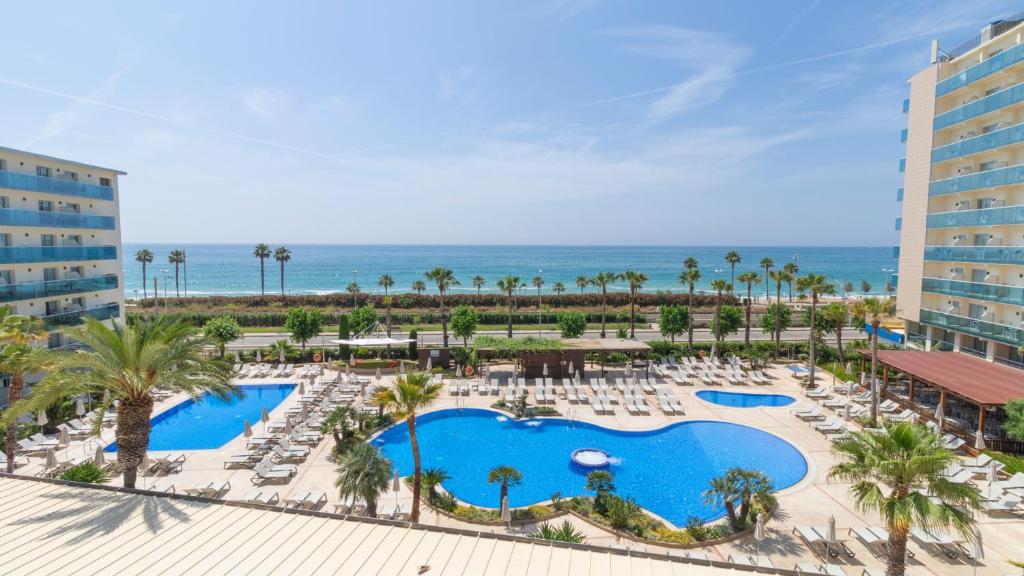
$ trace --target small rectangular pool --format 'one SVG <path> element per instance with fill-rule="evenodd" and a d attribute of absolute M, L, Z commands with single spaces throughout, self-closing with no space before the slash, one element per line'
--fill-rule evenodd
<path fill-rule="evenodd" d="M 151 428 L 149 450 L 154 451 L 215 449 L 220 447 L 243 432 L 245 419 L 252 424 L 258 423 L 264 407 L 269 412 L 279 405 L 295 388 L 296 384 L 259 384 L 239 386 L 244 397 L 222 400 L 205 392 L 197 400 L 189 399 L 151 418 Z M 116 442 L 104 449 L 109 453 L 117 450 Z"/>

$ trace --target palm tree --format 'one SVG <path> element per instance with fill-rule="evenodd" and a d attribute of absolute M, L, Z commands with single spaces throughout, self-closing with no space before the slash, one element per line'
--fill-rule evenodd
<path fill-rule="evenodd" d="M 566 290 L 565 285 L 561 282 L 556 282 L 552 285 L 552 289 L 555 294 L 561 296 Z"/>
<path fill-rule="evenodd" d="M 184 289 L 184 293 L 186 298 L 188 298 L 188 293 L 187 270 L 187 255 L 185 251 L 181 250 L 182 269 Z"/>
<path fill-rule="evenodd" d="M 264 243 L 259 243 L 254 247 L 253 256 L 259 259 L 260 265 L 260 278 L 261 296 L 265 294 L 265 260 L 271 256 L 271 252 L 268 245 Z"/>
<path fill-rule="evenodd" d="M 688 286 L 688 324 L 687 328 L 688 338 L 688 348 L 692 353 L 693 345 L 693 318 L 694 314 L 693 301 L 695 286 L 702 276 L 697 266 L 697 261 L 692 258 L 688 258 L 685 264 L 687 267 L 684 271 L 680 273 L 679 282 Z M 688 267 L 691 262 L 693 267 Z"/>
<path fill-rule="evenodd" d="M 714 336 L 716 341 L 722 340 L 722 336 L 720 322 L 720 316 L 722 304 L 723 292 L 731 292 L 733 286 L 723 279 L 716 279 L 711 282 L 711 287 L 717 292 L 715 314 L 715 332 Z"/>
<path fill-rule="evenodd" d="M 614 477 L 608 470 L 595 470 L 587 474 L 584 489 L 595 493 L 594 504 L 595 511 L 602 512 L 606 510 L 605 506 L 608 495 L 614 493 L 616 489 L 614 482 Z"/>
<path fill-rule="evenodd" d="M 280 263 L 280 274 L 281 294 L 285 295 L 285 263 L 291 260 L 292 255 L 290 250 L 283 246 L 277 248 L 274 252 L 274 259 Z"/>
<path fill-rule="evenodd" d="M 842 286 L 844 294 L 844 298 L 849 296 L 847 295 L 854 291 L 854 284 L 850 281 L 845 281 Z"/>
<path fill-rule="evenodd" d="M 768 272 L 767 276 L 769 280 L 775 283 L 777 295 L 777 298 L 774 322 L 775 326 L 773 331 L 772 338 L 774 342 L 774 351 L 773 356 L 774 360 L 778 361 L 781 336 L 781 313 L 782 309 L 781 298 L 781 289 L 783 282 L 787 281 L 788 273 L 783 270 L 774 270 Z M 768 288 L 766 283 L 766 293 Z"/>
<path fill-rule="evenodd" d="M 860 287 L 862 292 L 866 295 L 870 292 L 872 288 L 871 284 L 867 281 L 862 279 Z"/>
<path fill-rule="evenodd" d="M 816 341 L 815 334 L 817 307 L 821 296 L 835 293 L 834 284 L 828 281 L 824 275 L 814 274 L 809 274 L 796 280 L 797 289 L 801 296 L 810 292 L 811 298 L 811 305 L 809 357 L 809 382 L 813 386 L 815 379 L 816 355 Z"/>
<path fill-rule="evenodd" d="M 146 274 L 147 265 L 153 262 L 154 258 L 154 254 L 148 249 L 141 249 L 135 253 L 135 260 L 142 264 L 142 275 L 143 283 L 144 299 L 147 299 L 147 272 Z"/>
<path fill-rule="evenodd" d="M 440 485 L 451 478 L 447 471 L 438 467 L 423 469 L 422 476 L 422 483 L 428 495 L 428 501 L 431 497 L 436 495 L 436 487 Z"/>
<path fill-rule="evenodd" d="M 538 312 L 540 312 L 542 306 L 541 301 L 542 301 L 541 290 L 544 284 L 544 280 L 542 276 L 538 275 L 533 278 L 531 282 L 533 286 L 537 289 L 538 299 Z"/>
<path fill-rule="evenodd" d="M 396 377 L 395 386 L 391 388 L 382 388 L 375 394 L 372 402 L 383 410 L 392 412 L 396 418 L 405 418 L 408 427 L 414 467 L 412 522 L 418 522 L 421 493 L 421 461 L 416 430 L 416 415 L 417 411 L 431 404 L 440 394 L 442 385 L 430 383 L 430 374 L 423 372 L 410 372 Z"/>
<path fill-rule="evenodd" d="M 539 539 L 575 543 L 581 543 L 585 542 L 585 535 L 580 531 L 568 520 L 563 520 L 562 524 L 555 526 L 547 522 L 541 523 L 534 532 L 530 533 L 528 537 Z"/>
<path fill-rule="evenodd" d="M 219 358 L 206 358 L 205 349 L 213 345 L 198 329 L 179 317 L 165 315 L 139 319 L 127 324 L 115 323 L 110 327 L 95 319 L 86 317 L 83 325 L 67 329 L 67 336 L 85 345 L 85 351 L 60 356 L 46 377 L 34 386 L 28 398 L 11 409 L 16 414 L 39 411 L 59 403 L 69 396 L 107 393 L 111 403 L 117 401 L 117 425 L 115 434 L 118 450 L 118 462 L 122 466 L 124 487 L 134 488 L 138 468 L 148 450 L 151 418 L 154 404 L 152 393 L 157 388 L 198 396 L 205 391 L 221 399 L 242 395 L 231 383 L 232 367 Z"/>
<path fill-rule="evenodd" d="M 630 338 L 635 340 L 636 301 L 637 294 L 644 284 L 648 279 L 647 275 L 641 272 L 630 270 L 626 270 L 621 277 L 629 283 L 631 312 L 630 315 Z"/>
<path fill-rule="evenodd" d="M 482 276 L 478 275 L 473 277 L 472 281 L 472 285 L 477 289 L 478 294 L 480 296 L 482 287 L 486 284 L 486 279 Z"/>
<path fill-rule="evenodd" d="M 799 271 L 799 267 L 796 262 L 790 261 L 783 266 L 783 270 L 789 274 L 792 279 L 787 282 L 788 286 L 788 297 L 790 302 L 794 301 L 793 300 L 793 286 L 792 282 L 797 276 Z"/>
<path fill-rule="evenodd" d="M 599 288 L 601 293 L 601 327 L 600 338 L 606 338 L 606 308 L 607 286 L 622 278 L 622 275 L 614 272 L 600 272 L 588 280 L 589 283 Z"/>
<path fill-rule="evenodd" d="M 945 475 L 947 470 L 959 461 L 955 454 L 944 447 L 940 435 L 924 426 L 902 422 L 888 425 L 884 429 L 852 432 L 834 444 L 833 451 L 841 461 L 830 469 L 829 477 L 851 483 L 850 493 L 860 511 L 875 513 L 880 516 L 889 534 L 886 576 L 903 576 L 904 572 L 908 531 L 915 526 L 930 530 L 951 527 L 966 537 L 970 537 L 974 523 L 972 511 L 980 509 L 981 496 L 976 486 L 951 482 Z"/>
<path fill-rule="evenodd" d="M 716 508 L 723 507 L 726 511 L 729 525 L 735 530 L 739 528 L 740 524 L 736 509 L 736 504 L 742 497 L 733 475 L 725 474 L 714 478 L 709 481 L 709 487 L 702 494 L 705 504 Z"/>
<path fill-rule="evenodd" d="M 512 330 L 513 300 L 515 292 L 520 284 L 520 277 L 509 275 L 504 278 L 497 281 L 496 286 L 507 295 L 508 301 L 508 338 L 512 338 Z"/>
<path fill-rule="evenodd" d="M 752 285 L 761 282 L 761 277 L 759 273 L 751 271 L 740 275 L 739 279 L 741 283 L 746 283 L 748 288 L 746 307 L 745 330 L 744 345 L 749 347 L 752 300 Z"/>
<path fill-rule="evenodd" d="M 174 264 L 175 270 L 175 287 L 176 297 L 180 299 L 179 280 L 179 268 L 185 261 L 185 255 L 184 251 L 175 249 L 171 251 L 168 257 L 168 261 L 170 264 Z"/>
<path fill-rule="evenodd" d="M 394 279 L 389 274 L 383 274 L 378 279 L 378 285 L 384 288 L 386 308 L 386 332 L 389 337 L 391 336 L 392 327 L 391 314 L 391 299 L 388 293 L 389 289 L 395 284 Z"/>
<path fill-rule="evenodd" d="M 384 456 L 376 446 L 364 443 L 356 443 L 339 458 L 336 478 L 334 484 L 339 490 L 339 498 L 343 501 L 349 499 L 361 499 L 366 502 L 366 517 L 377 518 L 377 502 L 381 494 L 387 491 L 392 470 L 392 462 Z"/>
<path fill-rule="evenodd" d="M 731 273 L 730 284 L 735 284 L 735 268 L 736 264 L 740 263 L 742 259 L 738 252 L 733 250 L 727 253 L 724 258 L 727 263 L 730 264 L 731 269 Z"/>
<path fill-rule="evenodd" d="M 499 508 L 504 502 L 508 492 L 508 488 L 521 485 L 523 474 L 512 466 L 502 465 L 490 470 L 487 477 L 487 482 L 490 484 L 500 483 L 500 487 Z"/>
<path fill-rule="evenodd" d="M 834 330 L 836 339 L 838 356 L 841 363 L 845 363 L 845 358 L 842 343 L 842 330 L 849 320 L 849 311 L 845 303 L 832 303 L 822 308 L 822 317 L 832 325 Z"/>
<path fill-rule="evenodd" d="M 459 285 L 459 281 L 455 278 L 452 270 L 444 267 L 438 267 L 426 273 L 426 277 L 434 282 L 438 289 L 440 297 L 440 309 L 443 334 L 443 345 L 446 349 L 449 344 L 447 319 L 444 296 L 451 286 Z"/>
<path fill-rule="evenodd" d="M 867 297 L 854 303 L 853 316 L 861 322 L 872 326 L 871 342 L 871 371 L 870 388 L 872 392 L 871 411 L 870 415 L 872 427 L 877 426 L 877 417 L 879 397 L 877 382 L 877 367 L 878 331 L 883 320 L 889 317 L 893 304 L 892 299 L 882 299 L 875 297 Z"/>
<path fill-rule="evenodd" d="M 575 284 L 579 287 L 581 294 L 583 294 L 587 285 L 591 283 L 591 279 L 581 275 L 576 277 Z"/>
<path fill-rule="evenodd" d="M 412 282 L 411 287 L 420 296 L 425 289 L 426 291 L 426 284 L 421 280 L 416 280 Z"/>
<path fill-rule="evenodd" d="M 770 277 L 769 275 L 770 269 L 774 266 L 774 262 L 772 258 L 768 257 L 764 257 L 759 261 L 760 268 L 764 269 L 766 279 Z M 768 286 L 766 283 L 766 299 L 770 304 L 770 295 Z"/>
<path fill-rule="evenodd" d="M 41 322 L 38 318 L 14 314 L 10 305 L 0 307 L 0 370 L 11 377 L 7 393 L 8 405 L 13 405 L 22 399 L 25 375 L 43 371 L 51 366 L 53 358 L 52 354 L 44 348 L 33 345 L 44 340 L 46 335 Z M 6 473 L 14 473 L 15 451 L 18 440 L 18 426 L 17 417 L 6 420 L 5 434 Z"/>

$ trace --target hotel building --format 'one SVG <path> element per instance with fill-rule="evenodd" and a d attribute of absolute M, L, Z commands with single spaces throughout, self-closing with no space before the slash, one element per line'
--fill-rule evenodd
<path fill-rule="evenodd" d="M 101 319 L 119 318 L 124 305 L 118 185 L 117 178 L 125 173 L 116 170 L 0 147 L 0 305 L 10 305 L 15 313 L 40 317 L 49 333 L 49 348 L 74 345 L 57 330 L 78 323 L 86 315 Z M 6 379 L 0 394 L 0 406 L 6 401 Z"/>
<path fill-rule="evenodd" d="M 1024 23 L 1024 13 L 986 26 L 979 35 L 952 51 L 941 51 L 937 40 L 932 43 L 932 64 L 909 79 L 910 93 L 902 105 L 908 124 L 901 134 L 907 154 L 899 163 L 905 182 L 896 195 L 903 211 L 895 226 L 900 232 L 897 316 L 905 321 L 909 345 L 928 349 L 964 352 L 1009 365 L 1024 366 L 1020 347 L 1024 346 Z"/>

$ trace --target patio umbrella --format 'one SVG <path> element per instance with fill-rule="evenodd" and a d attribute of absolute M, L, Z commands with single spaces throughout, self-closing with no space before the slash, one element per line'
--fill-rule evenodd
<path fill-rule="evenodd" d="M 836 522 L 834 516 L 830 516 L 827 526 L 826 531 L 825 538 L 827 545 L 827 554 L 828 556 L 831 552 L 832 545 L 836 542 Z"/>
<path fill-rule="evenodd" d="M 350 353 L 349 364 L 350 366 L 354 366 L 355 362 L 355 358 L 354 353 Z"/>
<path fill-rule="evenodd" d="M 86 409 L 84 399 L 80 396 L 76 401 L 76 407 L 75 412 L 78 417 L 82 417 L 86 413 Z"/>
<path fill-rule="evenodd" d="M 861 374 L 860 385 L 862 389 L 867 389 L 867 377 L 866 373 L 862 372 Z"/>
<path fill-rule="evenodd" d="M 284 363 L 286 362 L 285 353 L 283 349 L 279 351 L 279 355 L 278 359 L 279 363 Z"/>
<path fill-rule="evenodd" d="M 256 361 L 257 363 L 261 363 L 262 361 L 262 355 L 261 350 L 257 349 L 256 354 Z"/>
<path fill-rule="evenodd" d="M 844 428 L 846 428 L 851 415 L 851 403 L 847 402 L 844 408 L 843 420 L 844 424 Z"/>
<path fill-rule="evenodd" d="M 48 469 L 56 468 L 58 464 L 56 456 L 54 449 L 50 448 L 46 450 L 45 456 L 46 458 L 45 467 Z"/>
<path fill-rule="evenodd" d="M 759 559 L 759 547 L 764 538 L 765 519 L 763 513 L 758 513 L 756 519 L 754 534 L 754 538 L 757 544 L 756 545 L 755 560 Z"/>
<path fill-rule="evenodd" d="M 305 395 L 306 391 L 305 388 L 304 381 L 300 380 L 298 388 L 298 391 L 300 395 Z"/>
<path fill-rule="evenodd" d="M 70 444 L 70 436 L 66 428 L 60 430 L 58 438 L 58 443 L 61 445 L 66 445 Z"/>
<path fill-rule="evenodd" d="M 400 492 L 400 478 L 399 473 L 397 469 L 394 470 L 392 485 L 392 491 L 396 493 Z"/>
<path fill-rule="evenodd" d="M 307 421 L 309 417 L 308 406 L 309 405 L 304 404 L 301 409 L 300 417 L 302 421 Z"/>
<path fill-rule="evenodd" d="M 939 430 L 941 431 L 943 426 L 944 420 L 944 407 L 942 402 L 940 401 L 937 405 L 935 413 L 935 418 L 938 424 Z"/>
<path fill-rule="evenodd" d="M 855 384 L 852 380 L 848 382 L 848 397 L 853 397 L 855 389 Z"/>
<path fill-rule="evenodd" d="M 428 357 L 425 368 L 428 372 L 432 370 L 432 358 Z"/>
<path fill-rule="evenodd" d="M 266 424 L 269 420 L 269 415 L 267 410 L 266 407 L 262 407 L 261 415 L 260 419 L 262 423 Z"/>
<path fill-rule="evenodd" d="M 46 425 L 48 423 L 48 419 L 45 411 L 42 410 L 37 413 L 37 417 L 36 421 L 37 425 L 41 427 Z"/>
<path fill-rule="evenodd" d="M 543 364 L 542 373 L 545 378 L 546 377 L 548 376 L 548 364 L 546 362 Z"/>
<path fill-rule="evenodd" d="M 975 446 L 974 444 L 975 449 L 980 451 L 986 449 L 986 444 L 984 438 L 984 431 L 981 429 L 979 429 L 976 434 Z"/>
<path fill-rule="evenodd" d="M 978 561 L 984 559 L 984 549 L 982 535 L 979 528 L 975 526 L 971 549 L 971 555 L 974 573 L 976 574 Z"/>
<path fill-rule="evenodd" d="M 625 375 L 628 379 L 631 375 L 632 371 L 631 363 L 627 362 L 625 369 Z"/>
<path fill-rule="evenodd" d="M 103 468 L 106 464 L 104 451 L 102 445 L 97 445 L 95 454 L 93 459 L 93 463 L 97 466 Z"/>
<path fill-rule="evenodd" d="M 573 361 L 570 361 L 569 363 L 568 370 L 569 374 L 571 374 L 575 373 L 574 365 Z"/>
<path fill-rule="evenodd" d="M 284 430 L 284 434 L 287 436 L 291 436 L 293 430 L 292 429 L 291 421 L 288 417 L 285 420 Z"/>
<path fill-rule="evenodd" d="M 379 366 L 376 370 L 375 376 L 375 380 L 379 382 L 382 378 L 381 368 L 380 370 Z"/>
<path fill-rule="evenodd" d="M 508 498 L 507 496 L 502 498 L 500 513 L 500 518 L 501 522 L 506 523 L 511 523 L 511 515 Z"/>
<path fill-rule="evenodd" d="M 575 373 L 576 380 L 576 384 L 579 385 L 580 384 L 582 380 L 582 376 L 580 372 L 577 370 Z"/>
<path fill-rule="evenodd" d="M 248 419 L 244 419 L 243 436 L 246 438 L 250 438 L 253 434 L 252 430 L 251 425 Z"/>

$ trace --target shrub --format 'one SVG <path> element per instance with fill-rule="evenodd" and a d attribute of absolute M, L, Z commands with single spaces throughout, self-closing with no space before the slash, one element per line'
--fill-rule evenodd
<path fill-rule="evenodd" d="M 93 483 L 98 484 L 110 482 L 110 477 L 107 472 L 92 462 L 86 462 L 67 469 L 61 474 L 60 479 L 70 481 L 84 483 Z"/>
<path fill-rule="evenodd" d="M 687 529 L 677 530 L 662 526 L 655 529 L 653 535 L 655 540 L 674 543 L 682 545 L 693 544 L 696 540 Z"/>
<path fill-rule="evenodd" d="M 561 524 L 556 527 L 546 522 L 540 524 L 534 532 L 529 535 L 530 537 L 540 539 L 576 543 L 583 543 L 585 540 L 584 534 L 576 529 L 570 521 L 564 520 Z"/>
<path fill-rule="evenodd" d="M 242 331 L 241 327 L 235 319 L 229 315 L 222 315 L 207 321 L 203 328 L 203 334 L 217 345 L 219 353 L 222 358 L 225 356 L 225 348 L 226 344 L 238 339 L 242 336 Z"/>
<path fill-rule="evenodd" d="M 411 360 L 417 360 L 418 353 L 417 346 L 418 332 L 416 328 L 414 328 L 409 331 L 408 338 L 411 340 L 408 345 L 408 355 Z"/>
<path fill-rule="evenodd" d="M 580 312 L 564 312 L 557 315 L 557 325 L 563 338 L 577 338 L 582 335 L 586 328 L 587 320 L 586 316 Z"/>

